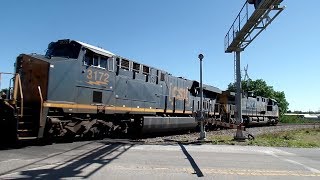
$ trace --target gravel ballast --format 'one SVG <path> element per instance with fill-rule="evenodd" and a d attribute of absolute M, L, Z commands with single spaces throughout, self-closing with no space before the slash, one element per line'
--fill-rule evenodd
<path fill-rule="evenodd" d="M 140 139 L 134 142 L 139 142 L 145 144 L 167 144 L 188 143 L 196 143 L 198 142 L 199 132 L 192 132 L 194 133 L 180 134 L 170 135 L 154 137 L 144 138 Z M 301 129 L 320 128 L 320 124 L 280 124 L 276 126 L 272 126 L 254 127 L 246 128 L 246 131 L 243 131 L 244 136 L 248 137 L 246 136 L 249 134 L 255 136 L 263 134 L 280 132 L 283 131 L 296 130 Z M 207 137 L 208 141 L 205 142 L 212 143 L 208 140 L 214 136 L 234 136 L 236 132 L 236 129 L 225 129 L 221 130 L 211 131 L 207 132 Z"/>

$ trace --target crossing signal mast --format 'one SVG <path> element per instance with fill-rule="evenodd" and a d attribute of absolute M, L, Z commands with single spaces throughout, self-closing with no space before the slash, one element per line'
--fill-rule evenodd
<path fill-rule="evenodd" d="M 241 81 L 240 53 L 245 50 L 246 47 L 251 44 L 256 37 L 271 24 L 276 17 L 285 9 L 285 6 L 280 7 L 283 0 L 246 0 L 242 8 L 230 28 L 225 37 L 224 43 L 225 49 L 225 53 L 235 53 L 234 63 L 235 63 L 236 94 L 236 114 L 235 114 L 238 127 L 235 137 L 236 140 L 241 140 L 245 139 L 242 132 L 241 125 L 243 122 L 242 117 L 241 100 L 242 96 Z M 251 16 L 248 15 L 251 14 Z"/>

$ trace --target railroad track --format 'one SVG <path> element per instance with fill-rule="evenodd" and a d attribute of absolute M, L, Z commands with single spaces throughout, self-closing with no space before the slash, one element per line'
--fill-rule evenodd
<path fill-rule="evenodd" d="M 139 138 L 133 138 L 129 136 L 115 137 L 112 138 L 108 137 L 101 140 L 96 141 L 102 141 L 108 143 L 136 144 L 165 144 L 163 145 L 183 143 L 190 144 L 198 143 L 199 132 L 192 131 L 190 132 L 184 131 L 182 132 L 171 132 L 154 134 L 150 134 L 144 135 Z M 249 127 L 244 131 L 244 135 L 252 134 L 254 136 L 261 135 L 259 134 L 274 133 L 284 131 L 301 129 L 310 128 L 320 128 L 320 123 L 314 123 L 292 124 L 281 124 L 281 123 L 276 126 L 259 126 Z M 232 136 L 236 134 L 236 129 L 222 129 L 218 130 L 212 131 L 207 132 L 208 143 L 210 143 L 210 137 L 218 136 Z M 29 141 L 22 144 L 22 146 L 35 145 L 35 141 Z M 77 138 L 73 141 L 78 141 L 83 139 L 77 139 Z"/>
<path fill-rule="evenodd" d="M 190 144 L 199 143 L 197 140 L 199 136 L 199 132 L 176 132 L 174 133 L 166 133 L 158 134 L 143 136 L 138 139 L 132 139 L 125 137 L 120 139 L 110 138 L 105 138 L 103 141 L 111 143 L 116 143 L 139 144 L 166 144 L 164 145 L 173 144 L 183 143 Z M 280 124 L 276 126 L 262 126 L 248 127 L 244 133 L 246 135 L 251 134 L 254 136 L 267 133 L 276 133 L 276 132 L 292 130 L 308 128 L 320 128 L 320 123 L 306 123 L 302 124 Z M 210 143 L 210 138 L 218 135 L 227 136 L 234 136 L 236 132 L 236 129 L 220 129 L 222 130 L 211 131 L 207 132 L 208 143 Z"/>

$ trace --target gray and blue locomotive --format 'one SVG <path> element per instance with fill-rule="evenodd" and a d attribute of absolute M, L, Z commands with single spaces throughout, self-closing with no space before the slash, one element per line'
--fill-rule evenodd
<path fill-rule="evenodd" d="M 101 137 L 118 133 L 146 133 L 192 129 L 197 127 L 198 123 L 194 118 L 200 108 L 199 82 L 180 77 L 176 77 L 166 72 L 122 57 L 100 48 L 78 41 L 66 39 L 50 43 L 46 55 L 30 54 L 22 54 L 18 56 L 15 65 L 15 73 L 7 98 L 0 101 L 1 133 L 7 135 L 11 134 L 12 139 L 39 139 L 49 137 L 72 137 L 76 136 L 91 137 Z M 206 124 L 213 124 L 213 121 L 228 121 L 232 123 L 234 116 L 234 96 L 213 86 L 204 85 L 203 109 L 207 118 Z M 254 122 L 277 122 L 277 105 L 273 100 L 248 97 L 243 103 L 244 119 L 247 124 Z"/>
<path fill-rule="evenodd" d="M 17 59 L 15 66 L 15 76 L 10 98 L 10 106 L 15 109 L 15 114 L 11 121 L 16 121 L 17 127 L 16 133 L 18 139 L 42 138 L 46 136 L 76 136 L 76 135 L 93 137 L 120 132 L 134 131 L 139 132 L 151 132 L 180 130 L 193 128 L 198 125 L 193 115 L 199 108 L 200 98 L 198 94 L 199 82 L 173 76 L 167 72 L 123 58 L 103 49 L 79 41 L 67 40 L 60 40 L 49 44 L 48 49 L 45 55 L 29 54 L 21 54 Z M 212 86 L 205 85 L 203 105 L 208 112 L 214 109 L 217 97 L 221 90 Z"/>
<path fill-rule="evenodd" d="M 250 125 L 276 125 L 279 121 L 279 110 L 278 105 L 276 100 L 259 96 L 254 96 L 253 93 L 243 93 L 242 102 L 242 115 L 243 125 L 247 126 Z M 217 102 L 219 103 L 221 112 L 220 113 L 222 116 L 221 120 L 227 122 L 232 123 L 232 124 L 236 123 L 235 112 L 235 94 L 236 93 L 232 92 L 225 91 L 219 94 Z"/>

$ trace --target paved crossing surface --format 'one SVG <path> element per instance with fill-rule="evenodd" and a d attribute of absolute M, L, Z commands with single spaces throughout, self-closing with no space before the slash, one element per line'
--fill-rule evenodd
<path fill-rule="evenodd" d="M 101 141 L 66 143 L 55 144 L 44 146 L 32 146 L 15 149 L 0 150 L 0 179 L 14 179 L 18 178 L 37 179 L 141 179 L 194 179 L 198 177 L 206 179 L 288 179 L 320 179 L 320 149 L 275 148 L 244 146 L 212 145 L 184 145 L 180 144 L 172 145 L 145 145 L 113 143 L 111 144 L 107 141 L 101 140 Z"/>

